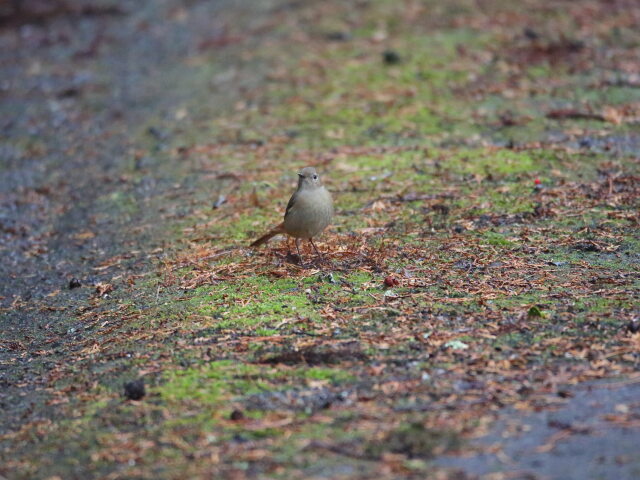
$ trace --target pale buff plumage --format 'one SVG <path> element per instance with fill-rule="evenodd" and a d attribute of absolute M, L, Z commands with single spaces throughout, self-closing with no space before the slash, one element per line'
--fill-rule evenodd
<path fill-rule="evenodd" d="M 324 187 L 318 174 L 314 167 L 305 167 L 298 174 L 298 186 L 288 202 L 283 222 L 252 243 L 250 247 L 257 247 L 265 243 L 274 236 L 283 233 L 295 238 L 298 255 L 300 255 L 299 242 L 304 239 L 308 239 L 318 255 L 320 255 L 312 239 L 320 234 L 331 222 L 334 212 L 332 198 L 328 190 Z"/>

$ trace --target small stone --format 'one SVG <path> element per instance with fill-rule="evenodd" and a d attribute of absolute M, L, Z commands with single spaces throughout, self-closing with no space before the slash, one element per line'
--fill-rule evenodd
<path fill-rule="evenodd" d="M 546 264 L 559 267 L 567 265 L 568 262 L 564 261 L 550 261 Z"/>
<path fill-rule="evenodd" d="M 631 333 L 638 333 L 640 330 L 640 321 L 636 319 L 630 321 L 627 325 L 627 330 Z"/>
<path fill-rule="evenodd" d="M 139 400 L 145 397 L 146 391 L 143 379 L 139 379 L 134 381 L 128 382 L 124 384 L 124 395 L 127 399 L 134 400 Z"/>
<path fill-rule="evenodd" d="M 230 420 L 235 421 L 239 421 L 244 419 L 245 418 L 244 414 L 241 410 L 237 409 L 235 409 L 231 412 L 230 416 Z"/>
<path fill-rule="evenodd" d="M 383 52 L 383 59 L 384 63 L 388 65 L 392 65 L 397 64 L 401 62 L 401 59 L 400 55 L 396 52 L 392 50 L 387 50 Z"/>
<path fill-rule="evenodd" d="M 249 441 L 249 439 L 245 436 L 241 434 L 235 434 L 233 437 L 233 441 L 237 443 L 245 443 Z"/>
<path fill-rule="evenodd" d="M 213 204 L 212 207 L 213 209 L 217 209 L 227 202 L 227 199 L 225 195 L 220 194 L 217 199 Z"/>
<path fill-rule="evenodd" d="M 81 281 L 74 277 L 69 281 L 68 289 L 73 289 L 81 287 Z"/>
<path fill-rule="evenodd" d="M 333 273 L 329 272 L 324 277 L 324 279 L 328 282 L 333 284 L 337 283 L 336 279 L 334 278 Z"/>

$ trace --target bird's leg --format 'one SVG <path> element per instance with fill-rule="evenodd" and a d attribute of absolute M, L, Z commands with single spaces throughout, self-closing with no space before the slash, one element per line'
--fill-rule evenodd
<path fill-rule="evenodd" d="M 324 257 L 317 248 L 312 239 L 313 238 L 309 238 L 309 240 L 312 246 L 315 251 L 316 254 L 320 259 L 324 260 Z"/>
<path fill-rule="evenodd" d="M 302 257 L 300 251 L 299 246 L 301 239 L 302 238 L 296 238 L 295 242 L 297 253 L 301 263 L 302 263 Z"/>

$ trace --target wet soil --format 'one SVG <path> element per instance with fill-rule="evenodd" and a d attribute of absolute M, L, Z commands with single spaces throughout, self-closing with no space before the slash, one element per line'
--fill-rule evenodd
<path fill-rule="evenodd" d="M 557 406 L 534 413 L 521 412 L 511 409 L 500 412 L 498 419 L 488 433 L 468 446 L 464 456 L 441 457 L 437 463 L 444 466 L 453 466 L 478 475 L 499 475 L 512 479 L 551 479 L 582 480 L 610 479 L 631 480 L 640 477 L 640 459 L 638 452 L 640 433 L 629 420 L 640 394 L 640 382 L 634 381 L 585 383 L 575 388 L 563 390 L 563 398 L 558 397 Z"/>
<path fill-rule="evenodd" d="M 187 214 L 192 203 L 190 196 L 199 180 L 197 166 L 168 161 L 166 151 L 181 140 L 183 129 L 198 130 L 199 112 L 192 106 L 205 96 L 204 110 L 229 108 L 242 85 L 260 80 L 259 68 L 236 88 L 221 92 L 210 91 L 206 62 L 184 75 L 183 58 L 229 19 L 210 22 L 222 10 L 233 13 L 226 1 L 204 2 L 193 6 L 188 27 L 185 23 L 182 2 L 151 1 L 98 4 L 64 2 L 64 7 L 47 9 L 26 1 L 19 15 L 6 15 L 0 25 L 0 130 L 3 136 L 0 145 L 0 315 L 0 342 L 2 431 L 16 428 L 34 416 L 42 417 L 51 413 L 45 404 L 45 379 L 49 366 L 69 358 L 79 337 L 91 335 L 74 321 L 74 313 L 98 294 L 96 287 L 123 276 L 139 274 L 172 249 L 162 232 L 162 219 Z M 137 149 L 143 147 L 155 155 L 140 156 Z M 235 65 L 238 59 L 230 56 L 228 65 Z"/>

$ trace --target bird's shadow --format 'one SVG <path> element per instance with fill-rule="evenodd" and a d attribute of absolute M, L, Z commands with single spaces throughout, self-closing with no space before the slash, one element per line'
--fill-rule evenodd
<path fill-rule="evenodd" d="M 290 251 L 285 252 L 287 253 L 276 252 L 276 255 L 284 262 L 290 264 L 295 265 L 301 268 L 307 269 L 312 268 L 321 268 L 330 262 L 324 257 L 316 257 L 318 256 L 308 257 L 304 258 L 297 254 Z"/>

